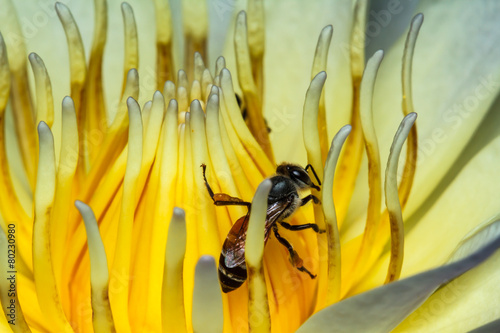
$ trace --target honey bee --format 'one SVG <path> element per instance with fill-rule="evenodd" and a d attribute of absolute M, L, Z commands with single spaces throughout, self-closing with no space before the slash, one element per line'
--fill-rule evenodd
<path fill-rule="evenodd" d="M 297 231 L 307 229 L 311 229 L 320 234 L 326 232 L 313 223 L 298 225 L 291 225 L 283 220 L 292 215 L 297 209 L 312 200 L 316 205 L 320 202 L 318 198 L 311 194 L 301 198 L 298 193 L 312 188 L 319 190 L 321 183 L 313 168 L 310 164 L 303 168 L 297 165 L 282 162 L 276 169 L 276 174 L 268 178 L 273 182 L 268 198 L 268 205 L 266 214 L 265 235 L 265 244 L 268 239 L 272 230 L 277 240 L 286 247 L 289 253 L 291 264 L 300 271 L 308 274 L 313 280 L 316 276 L 303 266 L 303 261 L 290 243 L 279 234 L 278 225 L 290 230 Z M 238 288 L 246 281 L 247 271 L 245 259 L 245 246 L 251 203 L 224 193 L 214 193 L 205 177 L 206 165 L 202 164 L 203 176 L 208 192 L 216 206 L 238 205 L 247 207 L 248 211 L 246 215 L 238 219 L 231 228 L 223 245 L 219 261 L 218 275 L 222 290 L 225 294 Z M 307 171 L 310 167 L 319 185 L 316 185 L 312 182 Z"/>

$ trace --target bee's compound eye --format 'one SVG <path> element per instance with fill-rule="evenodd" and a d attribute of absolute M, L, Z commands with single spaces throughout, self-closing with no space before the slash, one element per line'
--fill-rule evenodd
<path fill-rule="evenodd" d="M 311 181 L 309 176 L 305 170 L 296 168 L 291 168 L 291 170 L 289 170 L 289 173 L 292 179 L 299 182 L 309 185 L 311 184 Z"/>

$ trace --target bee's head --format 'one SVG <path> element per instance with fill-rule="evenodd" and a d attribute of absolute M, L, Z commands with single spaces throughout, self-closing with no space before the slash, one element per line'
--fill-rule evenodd
<path fill-rule="evenodd" d="M 276 173 L 289 178 L 299 187 L 297 188 L 303 189 L 314 188 L 319 191 L 320 190 L 319 186 L 315 185 L 311 180 L 307 171 L 303 168 L 299 166 L 287 163 L 283 163 L 277 166 Z"/>

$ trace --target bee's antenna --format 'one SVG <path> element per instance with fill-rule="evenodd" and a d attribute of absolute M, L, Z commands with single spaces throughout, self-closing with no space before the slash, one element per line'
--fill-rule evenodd
<path fill-rule="evenodd" d="M 318 177 L 312 165 L 310 164 L 308 164 L 305 168 L 306 172 L 307 171 L 309 167 L 310 168 L 314 175 L 317 181 L 319 186 L 321 186 L 321 182 Z M 311 186 L 319 191 L 320 189 L 317 185 L 316 187 L 313 183 L 314 186 Z"/>

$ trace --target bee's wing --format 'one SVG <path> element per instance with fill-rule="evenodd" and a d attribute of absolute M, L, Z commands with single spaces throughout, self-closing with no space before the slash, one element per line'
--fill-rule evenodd
<path fill-rule="evenodd" d="M 225 259 L 225 264 L 229 269 L 240 265 L 245 262 L 245 244 L 249 218 L 249 214 L 248 214 L 236 221 L 236 222 L 231 229 L 225 242 L 223 248 Z M 290 203 L 287 201 L 283 201 L 274 203 L 268 206 L 266 215 L 265 234 L 265 243 L 268 239 L 272 225 L 279 219 L 282 214 L 288 207 Z"/>
<path fill-rule="evenodd" d="M 230 230 L 226 239 L 224 243 L 222 251 L 225 258 L 225 263 L 226 267 L 231 268 L 241 265 L 245 261 L 244 248 L 245 244 L 249 218 L 249 213 L 237 220 Z"/>

